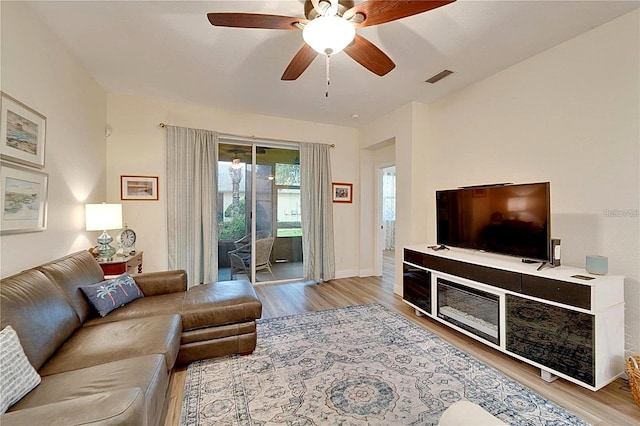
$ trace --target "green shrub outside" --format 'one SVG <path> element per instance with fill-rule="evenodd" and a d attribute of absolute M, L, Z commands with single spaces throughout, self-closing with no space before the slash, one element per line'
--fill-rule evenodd
<path fill-rule="evenodd" d="M 245 216 L 245 200 L 241 199 L 238 204 L 237 207 L 232 204 L 225 209 L 225 216 L 222 221 L 219 221 L 218 226 L 218 241 L 234 241 L 242 238 L 245 234 L 245 225 L 246 221 Z"/>

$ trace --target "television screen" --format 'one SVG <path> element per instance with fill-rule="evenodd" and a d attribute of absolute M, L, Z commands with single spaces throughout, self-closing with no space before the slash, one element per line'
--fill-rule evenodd
<path fill-rule="evenodd" d="M 550 257 L 550 182 L 542 183 L 517 184 L 471 187 L 436 191 L 437 227 L 437 243 L 448 246 L 472 249 L 520 257 L 533 260 L 548 261 Z"/>

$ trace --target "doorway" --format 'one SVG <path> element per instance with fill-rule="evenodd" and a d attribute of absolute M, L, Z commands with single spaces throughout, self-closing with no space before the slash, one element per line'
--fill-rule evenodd
<path fill-rule="evenodd" d="M 299 151 L 297 147 L 250 143 L 224 140 L 218 144 L 218 180 L 217 209 L 218 243 L 218 276 L 220 280 L 248 279 L 254 283 L 278 282 L 302 278 L 302 229 L 300 219 L 300 180 Z"/>
<path fill-rule="evenodd" d="M 380 201 L 378 210 L 379 214 L 380 231 L 378 237 L 379 254 L 381 269 L 381 274 L 384 280 L 394 281 L 395 267 L 394 269 L 395 259 L 396 192 L 396 170 L 395 165 L 390 165 L 379 168 L 379 199 Z"/>

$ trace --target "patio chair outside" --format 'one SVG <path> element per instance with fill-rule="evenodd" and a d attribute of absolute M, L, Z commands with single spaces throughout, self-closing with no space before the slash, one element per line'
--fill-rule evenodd
<path fill-rule="evenodd" d="M 251 251 L 250 243 L 235 250 L 229 252 L 230 276 L 232 280 L 237 273 L 243 273 L 250 277 L 251 275 Z M 267 269 L 273 280 L 275 278 L 271 269 L 270 257 L 273 245 L 274 238 L 272 237 L 256 240 L 256 271 Z"/>
<path fill-rule="evenodd" d="M 251 243 L 251 238 L 252 234 L 248 233 L 240 239 L 234 242 L 234 243 L 236 250 L 246 245 Z M 258 240 L 271 237 L 271 232 L 266 230 L 258 230 L 260 231 L 256 231 L 256 240 Z"/>

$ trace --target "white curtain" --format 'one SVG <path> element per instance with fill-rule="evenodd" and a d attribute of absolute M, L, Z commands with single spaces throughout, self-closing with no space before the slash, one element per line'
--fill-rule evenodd
<path fill-rule="evenodd" d="M 325 144 L 300 143 L 301 196 L 301 205 L 303 236 L 303 274 L 305 279 L 319 282 L 331 280 L 335 277 L 335 260 L 333 230 L 333 213 L 331 180 L 330 146 Z"/>
<path fill-rule="evenodd" d="M 384 250 L 395 250 L 395 220 L 385 220 L 384 223 L 385 234 L 384 243 Z"/>
<path fill-rule="evenodd" d="M 396 175 L 395 166 L 391 166 L 383 169 L 383 224 L 385 232 L 384 241 L 384 250 L 393 250 L 395 247 L 395 221 L 396 199 Z"/>
<path fill-rule="evenodd" d="M 216 221 L 217 169 L 217 133 L 211 131 L 170 126 L 166 126 L 167 174 L 168 263 L 169 269 L 183 269 L 187 271 L 189 287 L 200 284 L 217 281 L 217 234 Z"/>

